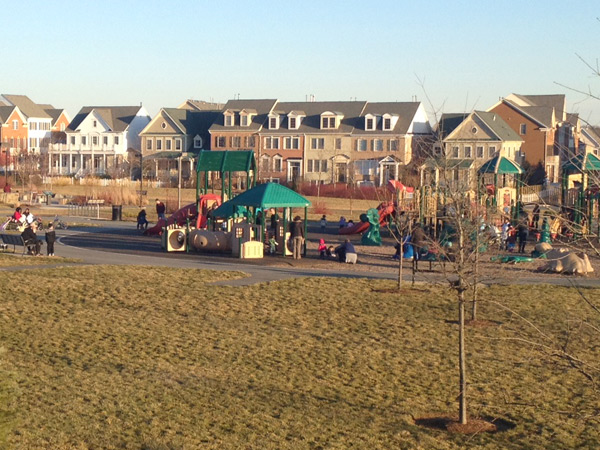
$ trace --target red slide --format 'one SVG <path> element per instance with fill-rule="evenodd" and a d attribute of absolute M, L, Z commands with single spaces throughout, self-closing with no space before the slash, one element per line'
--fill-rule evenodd
<path fill-rule="evenodd" d="M 356 234 L 365 232 L 369 227 L 369 222 L 360 222 L 350 227 L 346 227 L 339 229 L 339 235 L 345 235 Z M 382 224 L 386 222 L 389 215 L 391 215 L 394 211 L 394 207 L 393 203 L 389 202 L 385 202 L 380 204 L 377 208 L 379 215 L 379 223 Z"/>
<path fill-rule="evenodd" d="M 197 214 L 197 209 L 195 203 L 190 204 L 183 207 L 172 214 L 166 221 L 166 225 L 176 224 L 180 226 L 184 226 L 189 216 L 190 217 L 194 218 L 198 216 L 197 223 L 193 224 L 198 228 L 205 228 L 207 223 L 206 215 L 209 206 L 216 202 L 219 206 L 221 203 L 221 197 L 216 194 L 207 194 L 200 197 L 200 206 L 202 213 L 199 217 Z M 156 225 L 144 231 L 144 235 L 152 236 L 157 235 L 161 235 L 164 227 L 165 227 L 165 222 L 163 219 L 159 219 Z"/>

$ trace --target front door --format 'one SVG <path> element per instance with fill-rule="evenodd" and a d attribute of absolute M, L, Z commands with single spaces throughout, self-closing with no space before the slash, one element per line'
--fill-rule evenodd
<path fill-rule="evenodd" d="M 340 183 L 344 183 L 346 182 L 347 174 L 347 163 L 336 163 L 335 166 L 335 181 Z"/>
<path fill-rule="evenodd" d="M 288 160 L 288 164 L 287 179 L 288 182 L 293 182 L 298 180 L 298 179 L 301 175 L 301 161 L 299 160 Z"/>

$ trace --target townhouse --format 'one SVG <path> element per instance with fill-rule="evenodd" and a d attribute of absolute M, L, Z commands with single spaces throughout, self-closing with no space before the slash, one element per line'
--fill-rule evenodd
<path fill-rule="evenodd" d="M 586 154 L 591 153 L 596 156 L 600 156 L 600 127 L 586 126 L 581 128 L 581 130 L 578 148 L 580 154 Z"/>
<path fill-rule="evenodd" d="M 141 106 L 89 106 L 81 109 L 66 129 L 66 146 L 57 152 L 56 165 L 51 168 L 52 173 L 63 174 L 74 174 L 80 176 L 89 175 L 101 175 L 110 172 L 116 175 L 120 175 L 127 170 L 136 158 L 139 160 L 141 153 L 140 139 L 139 134 L 151 120 L 145 108 Z"/>
<path fill-rule="evenodd" d="M 9 106 L 18 108 L 18 113 L 12 115 L 9 119 L 13 127 L 18 126 L 12 131 L 21 131 L 11 136 L 17 139 L 21 139 L 25 138 L 25 142 L 21 142 L 21 146 L 15 141 L 16 146 L 11 146 L 12 149 L 22 148 L 26 153 L 39 155 L 43 153 L 47 153 L 51 138 L 51 127 L 52 119 L 50 115 L 45 112 L 43 108 L 24 95 L 11 95 L 5 94 L 0 96 L 0 103 Z"/>
<path fill-rule="evenodd" d="M 15 169 L 19 155 L 25 155 L 27 151 L 27 138 L 28 134 L 27 123 L 27 119 L 20 111 L 18 107 L 14 106 L 0 106 L 0 140 L 3 157 L 3 167 L 11 171 Z"/>
<path fill-rule="evenodd" d="M 576 115 L 568 115 L 566 109 L 566 99 L 564 95 L 522 95 L 514 93 L 502 99 L 488 110 L 501 116 L 508 125 L 523 138 L 522 150 L 526 162 L 533 166 L 541 164 L 545 170 L 547 179 L 550 183 L 557 183 L 560 175 L 560 164 L 571 157 L 578 147 L 579 119 Z"/>
<path fill-rule="evenodd" d="M 208 149 L 210 145 L 210 136 L 209 129 L 221 114 L 219 109 L 209 109 L 208 104 L 204 103 L 205 109 L 185 108 L 189 100 L 178 108 L 162 108 L 158 113 L 144 128 L 140 133 L 141 147 L 144 161 L 148 162 L 148 175 L 157 178 L 167 178 L 176 175 L 180 158 L 182 162 L 182 176 L 185 180 L 192 176 L 194 155 L 203 149 Z M 212 104 L 214 108 L 220 108 L 221 105 Z"/>

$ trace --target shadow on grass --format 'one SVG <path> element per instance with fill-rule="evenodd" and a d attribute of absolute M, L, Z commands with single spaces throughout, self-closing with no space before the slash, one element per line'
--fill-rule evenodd
<path fill-rule="evenodd" d="M 505 419 L 488 417 L 487 416 L 470 419 L 467 424 L 460 424 L 456 417 L 441 415 L 439 416 L 428 416 L 414 419 L 416 425 L 427 428 L 450 432 L 450 433 L 469 434 L 473 434 L 485 432 L 490 433 L 504 432 L 515 428 L 516 424 Z"/>

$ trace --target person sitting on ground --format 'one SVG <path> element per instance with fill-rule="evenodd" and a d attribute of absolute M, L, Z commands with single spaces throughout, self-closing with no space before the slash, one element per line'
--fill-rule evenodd
<path fill-rule="evenodd" d="M 330 245 L 326 250 L 326 255 L 328 258 L 335 257 L 335 249 L 333 245 Z"/>
<path fill-rule="evenodd" d="M 320 239 L 319 243 L 318 252 L 319 250 L 319 255 L 321 259 L 325 259 L 327 250 L 327 247 L 325 243 L 324 239 Z"/>
<path fill-rule="evenodd" d="M 21 234 L 24 244 L 27 248 L 29 254 L 33 254 L 35 256 L 40 256 L 40 252 L 42 241 L 38 239 L 35 230 L 35 225 L 27 224 L 24 230 Z"/>
<path fill-rule="evenodd" d="M 350 220 L 348 221 L 346 226 L 349 228 L 353 226 L 354 226 L 354 224 L 353 220 Z"/>
<path fill-rule="evenodd" d="M 137 225 L 136 229 L 147 229 L 148 225 L 148 221 L 146 215 L 146 208 L 142 207 L 137 216 Z"/>
<path fill-rule="evenodd" d="M 347 263 L 356 264 L 357 260 L 357 254 L 355 248 L 348 238 L 344 243 L 336 248 L 335 251 L 336 254 L 340 263 Z"/>

